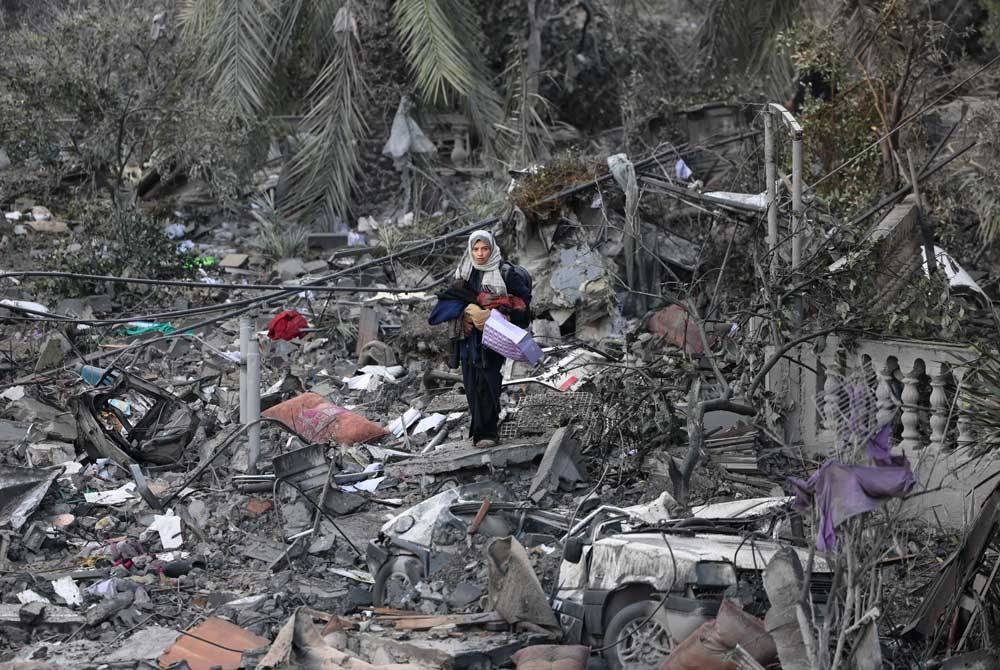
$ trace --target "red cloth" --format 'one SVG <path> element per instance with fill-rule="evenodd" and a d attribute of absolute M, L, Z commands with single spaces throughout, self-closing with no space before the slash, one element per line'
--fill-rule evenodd
<path fill-rule="evenodd" d="M 287 310 L 274 317 L 268 324 L 268 337 L 272 340 L 291 340 L 300 336 L 302 330 L 308 327 L 308 322 L 302 315 L 295 311 Z"/>
<path fill-rule="evenodd" d="M 480 292 L 477 297 L 477 302 L 479 306 L 485 309 L 491 309 L 506 308 L 513 311 L 521 311 L 526 309 L 526 304 L 524 300 L 516 296 L 510 295 L 503 296 L 485 292 Z"/>

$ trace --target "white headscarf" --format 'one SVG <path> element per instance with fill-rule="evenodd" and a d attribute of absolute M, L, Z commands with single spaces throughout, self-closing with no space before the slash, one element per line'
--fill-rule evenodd
<path fill-rule="evenodd" d="M 496 295 L 507 295 L 508 291 L 500 270 L 500 266 L 503 259 L 502 254 L 492 234 L 486 231 L 476 231 L 471 234 L 467 243 L 467 251 L 455 272 L 455 278 L 468 281 L 474 269 L 483 272 L 483 276 L 481 284 L 482 290 L 491 292 Z M 472 249 L 477 241 L 481 241 L 490 246 L 491 254 L 484 264 L 477 264 L 472 255 Z"/>

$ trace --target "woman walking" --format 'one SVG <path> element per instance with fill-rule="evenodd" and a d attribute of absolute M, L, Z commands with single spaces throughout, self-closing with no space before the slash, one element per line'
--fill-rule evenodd
<path fill-rule="evenodd" d="M 441 294 L 430 319 L 431 325 L 452 318 L 461 337 L 460 354 L 464 387 L 471 415 L 470 435 L 476 447 L 487 448 L 497 445 L 499 440 L 498 426 L 502 375 L 503 356 L 483 346 L 482 331 L 492 312 L 496 311 L 519 327 L 526 328 L 530 319 L 529 307 L 531 298 L 530 287 L 520 273 L 508 271 L 513 265 L 505 262 L 492 234 L 479 230 L 470 235 L 465 253 L 455 272 L 453 286 Z"/>

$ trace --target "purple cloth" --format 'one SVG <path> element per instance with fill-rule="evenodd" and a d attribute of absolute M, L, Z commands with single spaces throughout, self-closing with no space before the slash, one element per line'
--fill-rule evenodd
<path fill-rule="evenodd" d="M 835 528 L 849 518 L 878 508 L 886 499 L 905 496 L 915 485 L 915 478 L 905 455 L 891 456 L 888 443 L 891 428 L 886 426 L 868 442 L 867 449 L 870 456 L 878 465 L 872 466 L 848 465 L 829 459 L 806 481 L 790 477 L 788 482 L 796 497 L 795 506 L 801 509 L 816 505 L 819 513 L 819 528 L 817 533 L 816 546 L 819 551 L 830 551 L 836 547 Z"/>

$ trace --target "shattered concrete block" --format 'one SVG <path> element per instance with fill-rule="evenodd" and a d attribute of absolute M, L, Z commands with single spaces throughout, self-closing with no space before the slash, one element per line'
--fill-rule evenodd
<path fill-rule="evenodd" d="M 310 233 L 307 237 L 307 246 L 311 249 L 318 249 L 329 250 L 347 247 L 349 242 L 349 235 L 346 233 Z"/>
<path fill-rule="evenodd" d="M 784 547 L 774 555 L 764 571 L 764 585 L 771 607 L 765 617 L 765 625 L 775 642 L 782 668 L 789 670 L 808 670 L 810 665 L 806 647 L 798 619 L 797 611 L 804 573 L 798 554 L 790 547 Z"/>
<path fill-rule="evenodd" d="M 35 600 L 27 603 L 21 606 L 19 610 L 19 618 L 21 623 L 30 626 L 34 626 L 40 624 L 44 619 L 45 611 L 47 603 Z"/>
<path fill-rule="evenodd" d="M 555 432 L 549 442 L 540 464 L 532 481 L 528 496 L 537 503 L 548 493 L 556 491 L 562 481 L 571 485 L 583 479 L 577 460 L 580 445 L 578 441 L 574 439 L 572 428 L 562 427 Z"/>
<path fill-rule="evenodd" d="M 26 396 L 9 405 L 4 412 L 4 417 L 26 424 L 35 423 L 35 430 L 40 430 L 50 439 L 66 442 L 75 442 L 77 438 L 77 425 L 72 412 L 60 410 L 33 398 Z"/>
<path fill-rule="evenodd" d="M 306 273 L 307 271 L 303 260 L 297 257 L 280 261 L 274 265 L 273 270 L 278 276 L 279 280 L 284 281 L 291 280 Z"/>
<path fill-rule="evenodd" d="M 479 585 L 469 582 L 460 582 L 447 598 L 447 602 L 450 607 L 454 609 L 461 609 L 469 606 L 478 601 L 483 594 L 483 590 Z"/>
<path fill-rule="evenodd" d="M 75 460 L 76 454 L 74 446 L 71 444 L 60 442 L 41 442 L 28 445 L 27 450 L 32 464 L 37 467 L 46 467 L 66 463 Z"/>
<path fill-rule="evenodd" d="M 42 345 L 40 351 L 34 370 L 37 372 L 48 370 L 61 366 L 66 356 L 73 349 L 66 336 L 59 332 L 55 332 L 48 335 Z"/>
<path fill-rule="evenodd" d="M 346 515 L 356 510 L 365 504 L 366 500 L 362 497 L 353 493 L 346 492 L 334 489 L 328 491 L 325 501 L 325 508 L 337 515 Z"/>

